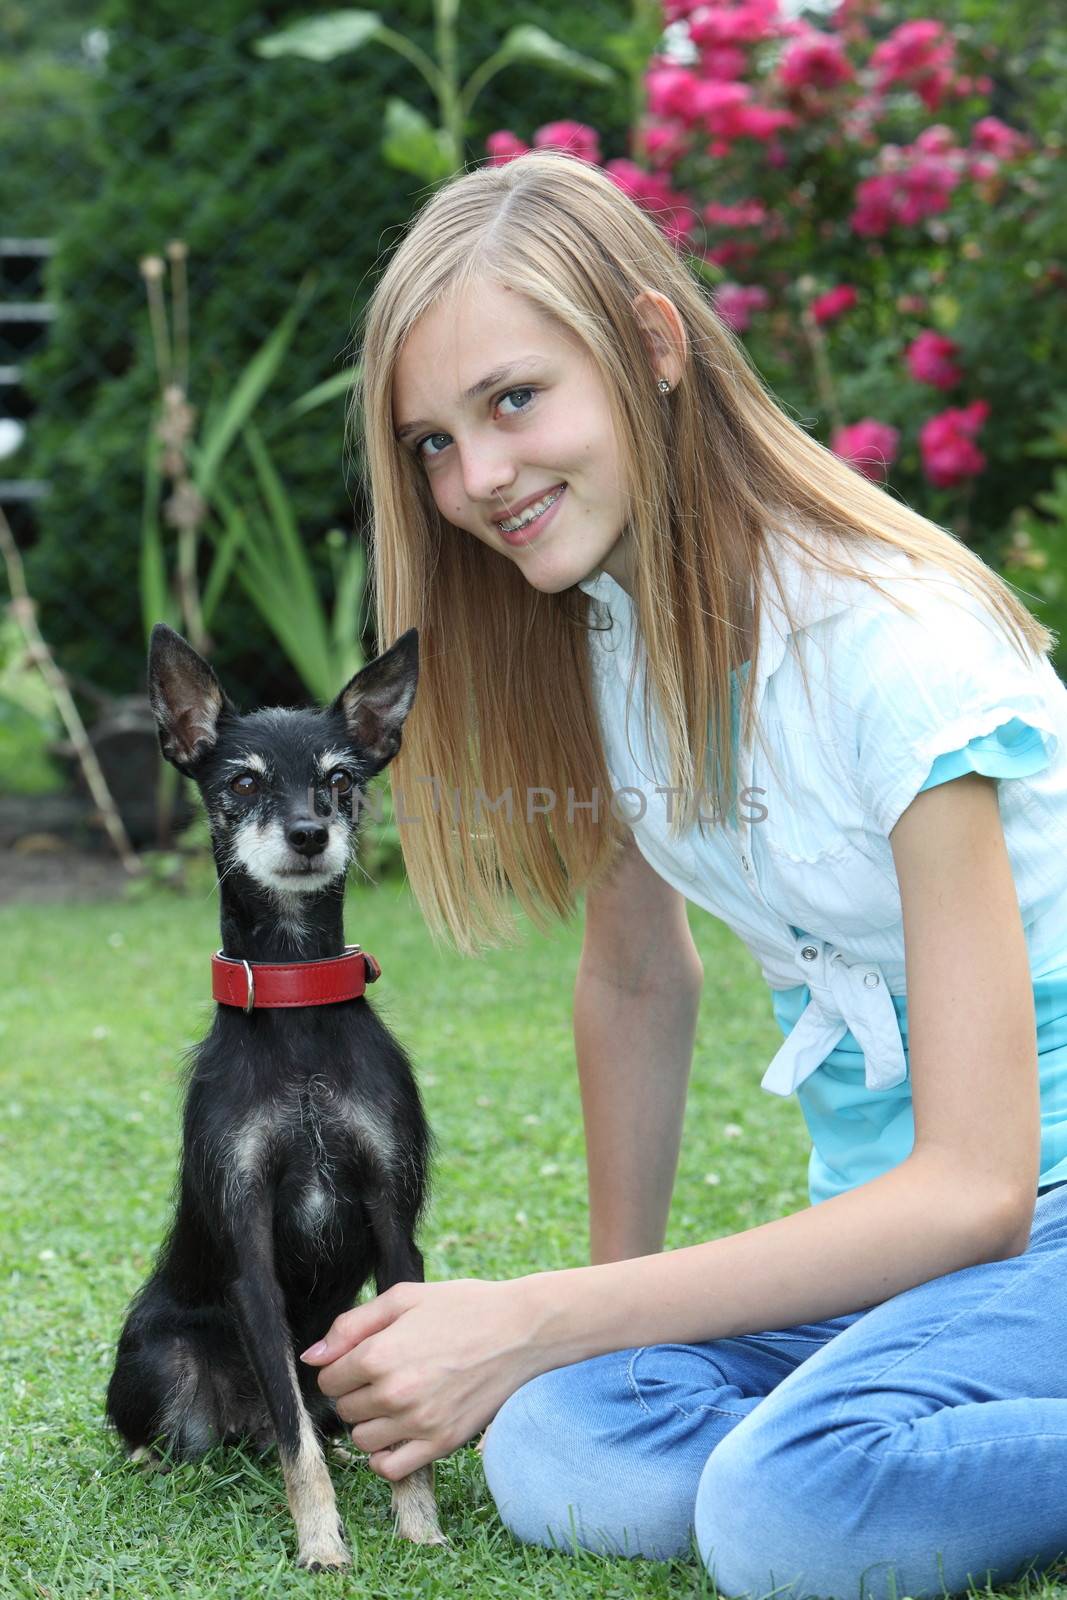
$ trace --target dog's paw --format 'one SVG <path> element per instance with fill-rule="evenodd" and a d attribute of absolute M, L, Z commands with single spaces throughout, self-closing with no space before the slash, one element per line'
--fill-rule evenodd
<path fill-rule="evenodd" d="M 449 1542 L 439 1526 L 431 1467 L 423 1467 L 393 1485 L 392 1506 L 395 1519 L 395 1530 L 398 1536 L 416 1544 L 429 1545 L 445 1545 Z"/>
<path fill-rule="evenodd" d="M 344 1541 L 338 1536 L 334 1538 L 328 1536 L 317 1538 L 301 1547 L 296 1565 L 311 1572 L 346 1569 L 351 1563 L 351 1555 Z"/>
<path fill-rule="evenodd" d="M 396 1531 L 399 1537 L 404 1538 L 410 1542 L 426 1546 L 447 1546 L 450 1542 L 436 1521 L 431 1525 L 425 1525 L 413 1530 L 408 1530 L 398 1526 Z"/>

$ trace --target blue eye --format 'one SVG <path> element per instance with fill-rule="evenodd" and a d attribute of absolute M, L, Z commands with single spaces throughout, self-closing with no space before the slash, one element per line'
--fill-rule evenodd
<path fill-rule="evenodd" d="M 508 391 L 500 397 L 502 401 L 510 399 L 516 395 L 527 395 L 532 396 L 535 391 L 529 387 L 523 387 Z M 530 403 L 528 400 L 525 405 L 518 407 L 520 411 L 527 409 Z"/>
<path fill-rule="evenodd" d="M 512 399 L 516 396 L 530 396 L 527 401 L 512 411 L 503 414 L 509 416 L 520 414 L 530 407 L 535 391 L 532 387 L 524 386 L 506 391 L 498 397 L 497 404 Z M 446 433 L 440 432 L 425 436 L 414 445 L 414 453 L 417 458 L 434 459 L 444 447 L 427 451 L 423 448 L 432 441 L 448 441 L 451 436 Z"/>
<path fill-rule="evenodd" d="M 432 440 L 448 439 L 449 435 L 442 433 L 437 433 L 426 436 L 415 445 L 415 455 L 425 457 L 426 453 L 423 447 Z M 438 451 L 432 451 L 430 456 L 437 455 Z"/>

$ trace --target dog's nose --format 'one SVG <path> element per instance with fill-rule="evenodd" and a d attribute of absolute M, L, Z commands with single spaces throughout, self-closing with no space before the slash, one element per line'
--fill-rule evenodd
<path fill-rule="evenodd" d="M 328 840 L 328 828 L 324 823 L 310 819 L 301 819 L 290 824 L 287 831 L 288 842 L 297 852 L 310 858 L 321 853 L 326 847 Z"/>

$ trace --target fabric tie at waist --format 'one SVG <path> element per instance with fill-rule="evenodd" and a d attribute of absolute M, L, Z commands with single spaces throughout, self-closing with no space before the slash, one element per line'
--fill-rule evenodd
<path fill-rule="evenodd" d="M 764 1073 L 760 1087 L 771 1093 L 788 1097 L 818 1068 L 847 1032 L 851 1031 L 864 1053 L 866 1087 L 870 1090 L 888 1090 L 902 1083 L 907 1077 L 907 1063 L 895 1007 L 879 966 L 868 963 L 849 964 L 840 950 L 825 942 L 807 937 L 797 942 L 796 964 L 802 980 L 811 990 L 811 1000 Z"/>

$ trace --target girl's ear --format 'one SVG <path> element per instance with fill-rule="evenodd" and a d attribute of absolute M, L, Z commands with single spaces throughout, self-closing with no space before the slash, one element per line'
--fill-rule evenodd
<path fill-rule="evenodd" d="M 681 380 L 687 360 L 688 343 L 685 328 L 678 310 L 668 297 L 655 290 L 644 290 L 631 302 L 650 359 L 652 380 L 667 378 L 673 390 Z"/>
<path fill-rule="evenodd" d="M 416 629 L 410 629 L 386 652 L 354 676 L 329 708 L 343 717 L 352 743 L 380 769 L 388 763 L 400 748 L 402 726 L 413 704 L 418 678 L 418 635 Z"/>

